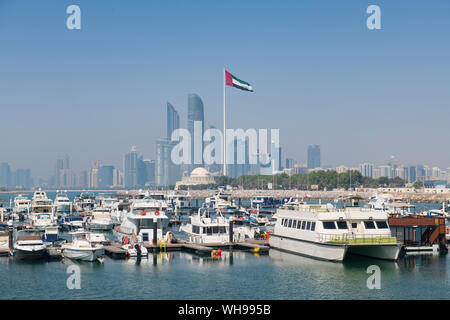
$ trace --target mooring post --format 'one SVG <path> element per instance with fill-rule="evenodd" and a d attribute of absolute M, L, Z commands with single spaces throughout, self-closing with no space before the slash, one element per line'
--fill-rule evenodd
<path fill-rule="evenodd" d="M 10 229 L 8 234 L 9 238 L 9 244 L 8 242 L 10 251 L 11 253 L 13 249 L 13 229 Z"/>
<path fill-rule="evenodd" d="M 157 233 L 158 223 L 158 219 L 155 217 L 153 220 L 154 224 L 153 222 L 153 245 L 156 246 L 157 244 Z"/>
<path fill-rule="evenodd" d="M 233 232 L 233 228 L 234 222 L 231 220 L 229 223 L 229 236 L 230 250 L 232 250 L 233 244 L 233 237 L 234 239 Z"/>

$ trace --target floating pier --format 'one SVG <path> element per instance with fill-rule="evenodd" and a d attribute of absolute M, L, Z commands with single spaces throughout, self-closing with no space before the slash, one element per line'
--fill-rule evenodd
<path fill-rule="evenodd" d="M 105 254 L 114 259 L 125 259 L 126 257 L 126 250 L 125 250 L 121 248 L 119 243 L 110 242 L 109 245 L 104 245 L 104 248 Z"/>
<path fill-rule="evenodd" d="M 403 243 L 407 251 L 424 251 L 428 248 L 428 251 L 433 251 L 433 246 L 446 250 L 446 241 L 445 218 L 437 217 L 426 217 L 422 216 L 408 217 L 401 217 L 397 215 L 394 215 L 389 218 L 389 223 L 393 236 L 396 236 L 398 240 Z"/>

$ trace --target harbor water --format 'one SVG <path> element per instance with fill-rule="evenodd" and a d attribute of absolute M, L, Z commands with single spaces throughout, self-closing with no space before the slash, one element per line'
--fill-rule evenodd
<path fill-rule="evenodd" d="M 77 262 L 66 259 L 61 261 L 27 261 L 17 260 L 13 257 L 0 257 L 0 287 L 4 288 L 1 299 L 182 299 L 366 299 L 450 299 L 449 283 L 450 277 L 450 255 L 429 254 L 408 255 L 395 262 L 378 260 L 355 256 L 351 256 L 342 263 L 336 263 L 316 260 L 271 249 L 268 255 L 260 255 L 243 251 L 223 252 L 221 257 L 202 257 L 182 252 L 173 252 L 150 254 L 148 258 L 123 260 L 114 260 L 106 256 L 103 262 Z M 373 274 L 367 270 L 371 266 L 378 266 L 380 271 L 380 289 L 369 289 L 368 280 Z M 79 271 L 79 288 L 70 289 L 69 283 L 74 269 Z M 430 207 L 439 208 L 439 205 L 417 204 L 418 209 Z M 1 199 L 8 201 L 9 196 L 2 194 Z"/>

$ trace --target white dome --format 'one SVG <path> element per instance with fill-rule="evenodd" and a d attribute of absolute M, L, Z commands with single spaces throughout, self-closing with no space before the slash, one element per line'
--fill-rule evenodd
<path fill-rule="evenodd" d="M 191 172 L 190 178 L 191 177 L 209 177 L 210 175 L 210 173 L 205 168 L 199 167 L 195 169 Z"/>

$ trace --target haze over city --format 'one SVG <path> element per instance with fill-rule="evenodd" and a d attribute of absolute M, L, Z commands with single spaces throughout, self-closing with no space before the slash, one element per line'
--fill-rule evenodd
<path fill-rule="evenodd" d="M 450 166 L 448 119 L 450 115 L 449 65 L 450 45 L 447 40 L 450 29 L 450 2 L 442 0 L 431 3 L 400 1 L 393 2 L 381 1 L 286 1 L 282 5 L 268 1 L 250 2 L 230 1 L 219 3 L 207 1 L 183 2 L 178 1 L 126 3 L 121 1 L 75 1 L 82 11 L 82 30 L 66 29 L 66 8 L 74 1 L 22 2 L 0 1 L 0 38 L 3 45 L 0 51 L 0 101 L 2 113 L 0 162 L 8 162 L 13 168 L 31 168 L 34 177 L 47 177 L 53 173 L 56 159 L 69 154 L 73 170 L 88 170 L 96 161 L 122 168 L 124 155 L 134 146 L 146 158 L 156 158 L 156 140 L 166 135 L 166 105 L 169 101 L 180 114 L 180 127 L 187 127 L 187 98 L 189 93 L 198 93 L 204 104 L 205 127 L 222 128 L 223 68 L 250 82 L 254 88 L 254 93 L 227 90 L 227 121 L 230 128 L 279 128 L 283 157 L 293 158 L 299 163 L 306 163 L 308 144 L 321 145 L 322 164 L 331 166 L 346 165 L 353 168 L 366 161 L 383 166 L 393 154 L 405 165 L 423 164 L 445 168 Z M 382 29 L 372 32 L 366 28 L 366 7 L 373 3 L 382 6 Z"/>

